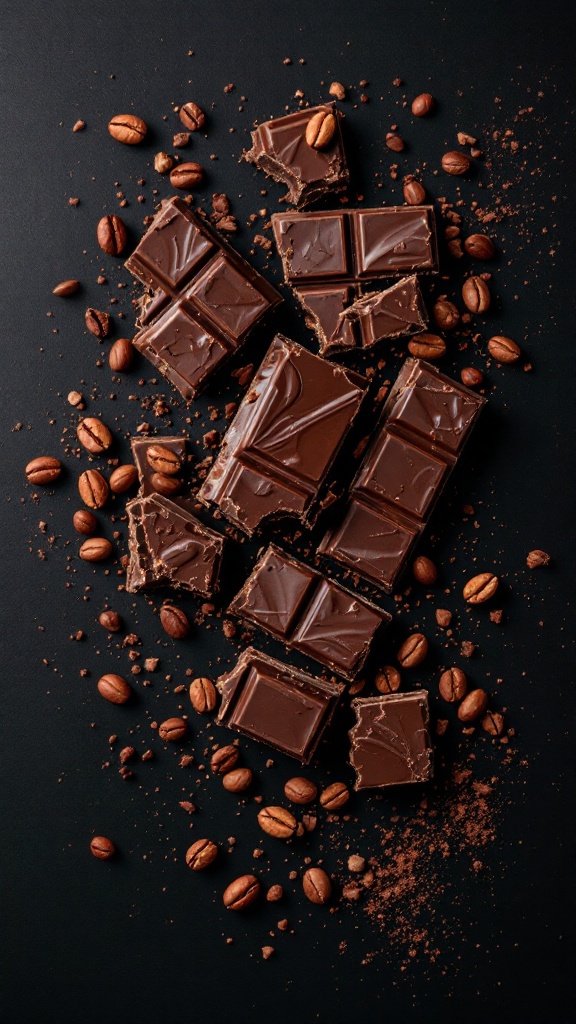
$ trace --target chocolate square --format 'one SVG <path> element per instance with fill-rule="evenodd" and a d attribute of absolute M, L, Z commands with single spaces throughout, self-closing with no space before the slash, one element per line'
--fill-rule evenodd
<path fill-rule="evenodd" d="M 326 579 L 321 579 L 310 603 L 292 638 L 292 645 L 303 653 L 333 667 L 346 677 L 354 677 L 363 664 L 375 634 L 384 621 L 384 613 Z"/>
<path fill-rule="evenodd" d="M 366 492 L 378 501 L 383 500 L 405 511 L 423 519 L 437 494 L 447 470 L 446 464 L 429 453 L 418 448 L 385 430 L 372 450 L 372 458 L 364 464 L 357 479 L 355 487 L 359 491 Z"/>
<path fill-rule="evenodd" d="M 360 698 L 353 700 L 351 705 L 356 715 L 356 722 L 349 734 L 351 743 L 350 762 L 356 773 L 355 789 L 379 788 L 408 783 L 427 782 L 433 776 L 433 750 L 429 730 L 428 693 L 423 690 L 404 693 L 396 693 L 380 697 Z"/>
<path fill-rule="evenodd" d="M 411 360 L 403 369 L 387 401 L 387 423 L 389 427 L 405 429 L 421 436 L 431 443 L 454 453 L 461 449 L 484 401 L 482 398 L 443 375 L 427 363 Z"/>
<path fill-rule="evenodd" d="M 417 530 L 387 515 L 384 510 L 377 512 L 352 498 L 349 502 L 342 521 L 323 539 L 319 547 L 320 552 L 334 557 L 340 562 L 386 589 L 390 589 L 397 574 L 417 536 Z"/>
<path fill-rule="evenodd" d="M 138 333 L 134 344 L 178 389 L 187 401 L 196 395 L 212 372 L 229 354 L 229 349 L 221 339 L 206 331 L 202 324 L 190 316 L 187 308 L 179 303 L 175 308 L 171 307 L 154 325 Z"/>
<path fill-rule="evenodd" d="M 433 226 L 429 207 L 384 207 L 379 210 L 356 210 L 352 219 L 352 227 L 356 260 L 356 273 L 359 278 L 377 277 L 387 273 L 395 274 L 435 267 L 435 261 L 431 249 Z"/>
<path fill-rule="evenodd" d="M 275 215 L 275 231 L 279 240 L 278 247 L 284 262 L 286 279 L 296 282 L 303 280 L 341 278 L 349 273 L 346 238 L 346 222 L 340 213 L 321 212 L 295 216 L 288 214 Z"/>
<path fill-rule="evenodd" d="M 235 339 L 239 338 L 252 327 L 268 306 L 268 302 L 230 262 L 225 255 L 221 254 L 199 275 L 183 296 L 195 304 L 214 322 Z"/>

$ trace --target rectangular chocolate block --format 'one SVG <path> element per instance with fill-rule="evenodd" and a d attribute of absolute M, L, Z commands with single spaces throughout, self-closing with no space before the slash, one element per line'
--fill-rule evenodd
<path fill-rule="evenodd" d="M 324 536 L 318 550 L 391 592 L 430 516 L 433 506 L 458 458 L 484 403 L 484 399 L 421 360 L 407 358 L 385 404 L 381 426 L 363 460 L 339 520 Z"/>
<path fill-rule="evenodd" d="M 139 486 L 138 497 L 141 498 L 157 492 L 152 479 L 157 471 L 150 464 L 147 458 L 146 453 L 150 447 L 159 445 L 167 448 L 178 457 L 182 466 L 182 472 L 172 477 L 174 481 L 181 479 L 186 465 L 186 438 L 179 436 L 155 436 L 153 437 L 140 437 L 132 438 L 130 442 L 134 461 L 138 472 Z"/>
<path fill-rule="evenodd" d="M 267 517 L 289 514 L 297 516 L 302 523 L 312 523 L 317 513 L 327 476 L 356 416 L 363 398 L 366 381 L 353 371 L 329 363 L 281 335 L 276 335 L 226 434 L 219 455 L 197 495 L 202 502 L 215 504 L 229 520 L 250 536 Z"/>
<path fill-rule="evenodd" d="M 349 177 L 340 125 L 342 115 L 337 111 L 334 102 L 316 106 L 264 122 L 252 134 L 252 148 L 243 154 L 244 160 L 253 164 L 275 180 L 286 184 L 289 189 L 285 199 L 301 208 L 331 192 L 340 191 L 346 187 Z M 328 145 L 319 149 L 311 147 L 306 140 L 306 130 L 310 119 L 318 114 L 334 118 L 334 133 Z"/>
<path fill-rule="evenodd" d="M 288 555 L 271 544 L 258 562 L 247 581 L 230 605 L 228 611 L 259 627 L 285 643 L 288 647 L 299 651 L 352 682 L 361 672 L 377 634 L 392 619 L 389 614 L 372 603 L 354 594 Z"/>
<path fill-rule="evenodd" d="M 134 344 L 181 393 L 187 401 L 194 398 L 224 361 L 241 346 L 252 329 L 268 311 L 281 301 L 279 293 L 228 244 L 210 225 L 207 220 L 192 211 L 183 199 L 173 198 L 164 203 L 137 247 L 125 263 L 126 268 L 154 293 L 143 301 L 139 321 L 140 330 L 134 338 Z"/>
<path fill-rule="evenodd" d="M 337 703 L 344 689 L 344 685 L 321 680 L 272 658 L 250 647 L 243 652 L 234 668 L 219 678 L 216 684 L 222 698 L 217 721 L 242 734 L 308 764 L 314 755 L 319 742 L 333 715 Z"/>
<path fill-rule="evenodd" d="M 130 559 L 127 572 L 126 589 L 132 593 L 143 589 L 166 585 L 210 597 L 216 591 L 224 541 L 222 536 L 204 526 L 192 513 L 193 501 L 181 499 L 173 500 L 159 494 L 154 493 L 146 497 L 135 499 L 126 506 L 129 525 L 129 545 Z"/>
<path fill-rule="evenodd" d="M 396 693 L 380 697 L 358 698 L 350 702 L 356 716 L 356 723 L 349 733 L 351 743 L 350 762 L 356 773 L 355 789 L 380 788 L 399 784 L 425 782 L 433 776 L 433 750 L 429 729 L 428 693 L 420 690 L 406 693 Z"/>

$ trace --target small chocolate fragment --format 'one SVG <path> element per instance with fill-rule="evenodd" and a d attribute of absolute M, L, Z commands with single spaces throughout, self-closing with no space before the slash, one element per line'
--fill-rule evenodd
<path fill-rule="evenodd" d="M 154 478 L 158 475 L 158 471 L 151 465 L 147 457 L 147 452 L 151 447 L 160 445 L 170 450 L 179 459 L 183 470 L 186 459 L 186 438 L 179 436 L 156 436 L 151 438 L 132 438 L 131 443 L 133 458 L 138 472 L 139 484 L 138 498 L 145 497 L 157 491 Z"/>
<path fill-rule="evenodd" d="M 356 773 L 355 789 L 378 788 L 399 784 L 428 781 L 433 775 L 433 750 L 429 730 L 428 693 L 423 690 L 404 693 L 394 693 L 386 696 L 354 699 L 350 704 L 356 715 L 356 723 L 349 733 L 351 743 L 350 761 Z"/>

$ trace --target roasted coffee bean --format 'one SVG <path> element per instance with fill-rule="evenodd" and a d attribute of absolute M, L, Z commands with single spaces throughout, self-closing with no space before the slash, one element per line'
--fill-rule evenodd
<path fill-rule="evenodd" d="M 110 556 L 113 550 L 111 542 L 107 539 L 102 537 L 91 537 L 82 543 L 79 550 L 79 555 L 81 559 L 91 562 L 96 562 L 104 560 Z"/>
<path fill-rule="evenodd" d="M 168 497 L 177 493 L 180 489 L 182 485 L 181 478 L 174 476 L 170 476 L 160 473 L 154 473 L 150 480 L 153 490 Z"/>
<path fill-rule="evenodd" d="M 182 123 L 189 131 L 195 131 L 200 129 L 205 123 L 205 114 L 195 102 L 189 101 L 181 106 L 179 112 L 179 116 Z"/>
<path fill-rule="evenodd" d="M 97 509 L 103 507 L 108 499 L 109 491 L 108 483 L 98 470 L 90 469 L 81 474 L 78 481 L 78 488 L 80 496 L 86 505 L 92 508 Z"/>
<path fill-rule="evenodd" d="M 414 116 L 420 117 L 427 116 L 433 110 L 434 104 L 434 99 L 432 95 L 428 93 L 422 93 L 415 97 L 412 102 L 411 109 Z"/>
<path fill-rule="evenodd" d="M 499 362 L 503 364 L 511 364 L 517 361 L 520 357 L 521 351 L 518 345 L 511 339 L 505 336 L 494 336 L 488 340 L 487 346 L 491 356 Z"/>
<path fill-rule="evenodd" d="M 85 313 L 85 323 L 88 330 L 96 337 L 100 339 L 107 337 L 110 327 L 110 318 L 108 313 L 89 307 Z"/>
<path fill-rule="evenodd" d="M 301 805 L 307 805 L 315 800 L 318 792 L 317 786 L 310 780 L 304 777 L 293 777 L 287 781 L 284 787 L 284 792 L 287 799 L 294 803 Z"/>
<path fill-rule="evenodd" d="M 501 713 L 488 711 L 482 720 L 481 725 L 484 731 L 493 736 L 500 736 L 504 729 L 504 719 Z"/>
<path fill-rule="evenodd" d="M 375 684 L 376 688 L 380 693 L 387 694 L 398 691 L 401 684 L 401 675 L 395 667 L 386 664 L 376 675 L 375 680 Z"/>
<path fill-rule="evenodd" d="M 441 162 L 442 169 L 450 175 L 461 175 L 465 174 L 470 170 L 471 164 L 470 158 L 465 154 L 459 151 L 449 151 L 443 155 Z"/>
<path fill-rule="evenodd" d="M 172 157 L 164 151 L 156 152 L 154 159 L 154 168 L 158 173 L 165 174 L 169 172 L 174 165 L 174 161 Z"/>
<path fill-rule="evenodd" d="M 409 205 L 420 205 L 425 202 L 426 194 L 425 189 L 419 182 L 412 180 L 404 184 L 403 191 L 404 201 Z"/>
<path fill-rule="evenodd" d="M 324 789 L 320 794 L 320 802 L 321 806 L 330 811 L 337 810 L 344 806 L 348 802 L 350 795 L 348 788 L 344 783 L 339 782 L 335 782 Z"/>
<path fill-rule="evenodd" d="M 146 454 L 147 462 L 154 471 L 166 475 L 173 475 L 179 473 L 181 468 L 181 461 L 178 455 L 170 449 L 160 444 L 152 444 L 146 450 Z"/>
<path fill-rule="evenodd" d="M 57 296 L 63 297 L 67 297 L 77 292 L 79 285 L 79 281 L 75 279 L 68 279 L 57 284 L 52 293 Z"/>
<path fill-rule="evenodd" d="M 109 482 L 110 489 L 115 493 L 124 493 L 132 487 L 138 478 L 138 473 L 136 467 L 131 464 L 126 464 L 118 467 L 112 472 Z"/>
<path fill-rule="evenodd" d="M 464 243 L 464 247 L 467 254 L 477 259 L 484 260 L 489 260 L 493 258 L 495 254 L 495 247 L 490 238 L 482 234 L 472 234 L 465 239 Z"/>
<path fill-rule="evenodd" d="M 526 564 L 531 569 L 548 566 L 551 561 L 551 556 L 545 551 L 538 549 L 534 549 L 526 556 Z"/>
<path fill-rule="evenodd" d="M 115 845 L 110 839 L 100 836 L 94 836 L 90 843 L 90 848 L 91 852 L 96 859 L 106 860 L 110 859 L 115 854 Z"/>
<path fill-rule="evenodd" d="M 405 148 L 405 143 L 401 136 L 392 132 L 386 133 L 385 141 L 386 147 L 394 152 L 402 152 Z"/>
<path fill-rule="evenodd" d="M 458 709 L 457 714 L 460 721 L 467 723 L 475 720 L 485 713 L 488 702 L 488 694 L 482 689 L 478 688 L 469 692 L 464 698 Z"/>
<path fill-rule="evenodd" d="M 225 890 L 223 894 L 223 902 L 226 908 L 232 910 L 243 910 L 253 903 L 257 898 L 260 892 L 260 883 L 254 875 L 246 874 L 234 880 Z"/>
<path fill-rule="evenodd" d="M 446 353 L 446 343 L 440 336 L 429 333 L 422 333 L 410 339 L 408 346 L 409 351 L 414 357 L 421 358 L 428 360 L 433 360 L 441 358 Z"/>
<path fill-rule="evenodd" d="M 161 723 L 158 728 L 158 734 L 161 740 L 165 742 L 177 742 L 183 739 L 186 735 L 188 731 L 188 724 L 186 720 L 180 717 L 172 717 Z"/>
<path fill-rule="evenodd" d="M 239 759 L 239 751 L 237 747 L 233 745 L 226 745 L 217 749 L 211 756 L 210 764 L 212 771 L 216 774 L 222 775 L 227 773 L 234 768 L 235 768 Z"/>
<path fill-rule="evenodd" d="M 480 387 L 484 379 L 482 371 L 472 367 L 465 367 L 460 373 L 461 380 L 464 385 L 468 387 Z"/>
<path fill-rule="evenodd" d="M 462 700 L 466 693 L 468 688 L 467 678 L 464 672 L 458 666 L 447 670 L 442 673 L 439 680 L 439 692 L 442 698 L 449 703 L 453 703 Z"/>
<path fill-rule="evenodd" d="M 295 817 L 287 810 L 280 806 L 270 806 L 261 809 L 258 815 L 258 822 L 261 828 L 269 835 L 276 838 L 287 839 L 292 837 L 296 834 L 298 827 L 298 823 Z"/>
<path fill-rule="evenodd" d="M 42 486 L 48 485 L 56 481 L 61 474 L 63 468 L 61 463 L 58 459 L 48 456 L 34 458 L 28 463 L 25 468 L 26 477 L 31 484 Z"/>
<path fill-rule="evenodd" d="M 190 630 L 190 623 L 184 611 L 171 603 L 165 603 L 160 610 L 160 621 L 164 630 L 171 638 L 179 640 L 185 638 L 188 634 Z"/>
<path fill-rule="evenodd" d="M 98 522 L 95 516 L 90 512 L 84 509 L 82 509 L 75 512 L 73 518 L 73 525 L 77 532 L 84 535 L 91 535 L 95 533 L 98 527 Z"/>
<path fill-rule="evenodd" d="M 397 656 L 399 663 L 402 667 L 409 668 L 417 666 L 425 659 L 428 649 L 428 642 L 426 638 L 423 634 L 417 632 L 410 635 L 402 645 Z"/>
<path fill-rule="evenodd" d="M 110 632 L 118 632 L 122 626 L 122 621 L 120 615 L 112 610 L 106 609 L 100 613 L 98 620 L 101 626 Z"/>
<path fill-rule="evenodd" d="M 200 677 L 193 680 L 190 685 L 189 691 L 190 701 L 197 712 L 202 713 L 206 713 L 211 712 L 215 708 L 217 700 L 217 692 L 215 687 L 210 679 L 204 677 Z"/>
<path fill-rule="evenodd" d="M 240 767 L 224 774 L 222 778 L 222 783 L 225 789 L 229 792 L 235 793 L 242 792 L 250 786 L 253 780 L 253 772 L 248 768 Z"/>
<path fill-rule="evenodd" d="M 134 355 L 134 348 L 131 340 L 126 338 L 120 338 L 115 341 L 110 350 L 108 359 L 110 368 L 114 372 L 126 372 L 132 364 Z"/>
<path fill-rule="evenodd" d="M 201 183 L 204 173 L 202 166 L 195 162 L 187 162 L 174 166 L 170 173 L 170 182 L 172 186 L 180 189 L 187 190 L 196 187 Z"/>
<path fill-rule="evenodd" d="M 102 676 L 97 684 L 97 688 L 101 696 L 110 702 L 116 704 L 123 704 L 127 702 L 131 695 L 131 686 L 120 676 L 113 673 L 109 673 Z"/>
<path fill-rule="evenodd" d="M 326 147 L 332 140 L 336 130 L 336 118 L 333 114 L 324 110 L 320 110 L 310 118 L 306 126 L 305 137 L 307 144 L 312 148 L 320 150 Z"/>
<path fill-rule="evenodd" d="M 109 121 L 108 128 L 109 133 L 115 140 L 128 145 L 135 145 L 142 141 L 146 135 L 147 131 L 147 125 L 142 119 L 135 115 L 127 114 L 120 114 L 115 116 Z"/>
<path fill-rule="evenodd" d="M 414 577 L 416 580 L 426 586 L 430 586 L 437 582 L 438 578 L 438 571 L 436 566 L 432 560 L 426 556 L 417 556 L 413 563 L 412 569 Z"/>
<path fill-rule="evenodd" d="M 125 246 L 127 237 L 125 224 L 119 216 L 115 215 L 106 215 L 99 220 L 97 227 L 97 240 L 100 247 L 106 254 L 117 256 L 121 254 Z"/>
<path fill-rule="evenodd" d="M 80 421 L 77 427 L 76 432 L 78 440 L 86 450 L 94 454 L 100 453 L 109 449 L 113 440 L 112 435 L 108 427 L 95 417 L 88 417 Z"/>
<path fill-rule="evenodd" d="M 207 839 L 199 839 L 188 848 L 185 858 L 187 864 L 192 870 L 197 871 L 202 870 L 214 862 L 218 852 L 218 848 L 215 843 Z"/>
<path fill-rule="evenodd" d="M 433 308 L 433 317 L 438 327 L 444 330 L 452 330 L 457 326 L 460 320 L 460 314 L 456 306 L 449 300 L 443 298 L 436 301 Z"/>
<path fill-rule="evenodd" d="M 475 604 L 482 603 L 490 599 L 497 590 L 499 582 L 498 577 L 489 572 L 478 574 L 469 580 L 465 585 L 463 589 L 463 596 L 468 603 Z"/>
<path fill-rule="evenodd" d="M 471 312 L 476 314 L 486 312 L 490 305 L 491 298 L 488 286 L 482 278 L 475 274 L 467 279 L 462 287 L 462 298 L 467 309 Z"/>
<path fill-rule="evenodd" d="M 332 886 L 329 878 L 327 874 L 323 869 L 317 867 L 313 867 L 306 870 L 303 876 L 302 882 L 304 893 L 310 902 L 319 905 L 326 903 L 330 897 L 332 890 Z"/>

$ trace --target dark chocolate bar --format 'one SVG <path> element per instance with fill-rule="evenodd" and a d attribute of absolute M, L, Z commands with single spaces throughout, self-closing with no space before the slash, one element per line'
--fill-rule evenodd
<path fill-rule="evenodd" d="M 429 729 L 428 693 L 421 690 L 405 693 L 395 693 L 380 697 L 358 698 L 350 702 L 356 716 L 356 723 L 349 733 L 351 743 L 350 762 L 356 773 L 355 789 L 378 788 L 407 783 L 424 782 L 430 779 L 433 773 L 433 751 Z"/>
<path fill-rule="evenodd" d="M 365 599 L 354 594 L 288 555 L 275 546 L 270 545 L 229 607 L 228 611 L 258 626 L 286 644 L 290 648 L 297 650 L 351 681 L 360 674 L 378 631 L 392 618 L 388 613 Z"/>
<path fill-rule="evenodd" d="M 317 513 L 327 476 L 356 416 L 363 397 L 366 381 L 354 372 L 331 364 L 278 334 L 269 349 L 225 436 L 221 450 L 198 494 L 200 501 L 215 504 L 229 520 L 250 535 L 268 516 L 294 514 L 304 523 L 312 523 Z"/>
<path fill-rule="evenodd" d="M 485 400 L 423 361 L 407 358 L 385 404 L 382 425 L 364 458 L 339 521 L 323 538 L 319 550 L 390 592 L 406 564 L 413 546 L 425 526 L 435 502 L 460 454 Z"/>
<path fill-rule="evenodd" d="M 287 665 L 249 647 L 241 655 L 234 669 L 218 678 L 217 687 L 221 695 L 221 703 L 217 721 L 255 740 L 266 744 L 307 764 L 312 758 L 320 740 L 332 717 L 337 703 L 344 689 L 344 684 L 324 681 Z"/>
<path fill-rule="evenodd" d="M 157 492 L 151 480 L 157 471 L 150 464 L 146 455 L 147 450 L 153 446 L 162 446 L 167 448 L 178 457 L 184 471 L 186 459 L 186 439 L 181 436 L 156 436 L 152 437 L 138 437 L 130 440 L 134 463 L 138 471 L 139 485 L 138 497 L 141 498 Z M 182 478 L 180 473 L 177 478 Z"/>
<path fill-rule="evenodd" d="M 134 338 L 134 344 L 181 393 L 186 400 L 192 400 L 219 366 L 242 345 L 251 330 L 269 310 L 281 301 L 279 293 L 216 233 L 206 220 L 192 211 L 182 199 L 174 198 L 164 203 L 137 247 L 125 264 L 126 268 L 154 293 L 143 303 L 138 324 L 143 327 Z"/>
<path fill-rule="evenodd" d="M 244 159 L 262 170 L 276 181 L 284 183 L 290 188 L 285 199 L 301 208 L 331 192 L 340 191 L 347 186 L 349 176 L 340 127 L 341 115 L 332 102 L 320 106 L 303 110 L 262 123 L 252 134 L 252 148 L 243 154 Z M 321 112 L 335 117 L 335 129 L 333 137 L 326 147 L 319 149 L 312 148 L 306 141 L 306 128 L 311 118 Z"/>

